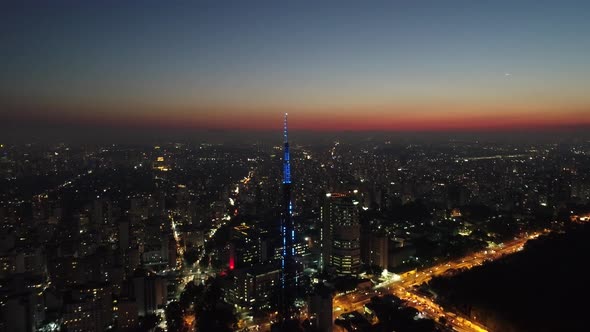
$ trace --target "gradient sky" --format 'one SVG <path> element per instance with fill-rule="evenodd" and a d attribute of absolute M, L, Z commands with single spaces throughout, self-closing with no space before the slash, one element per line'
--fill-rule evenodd
<path fill-rule="evenodd" d="M 216 128 L 271 129 L 280 127 L 282 112 L 290 112 L 291 128 L 319 130 L 388 130 L 392 131 L 527 128 L 590 125 L 590 1 L 396 1 L 136 1 L 49 1 L 4 3 L 0 5 L 0 115 L 5 119 L 52 124 L 64 122 L 89 125 L 150 126 L 173 128 Z"/>

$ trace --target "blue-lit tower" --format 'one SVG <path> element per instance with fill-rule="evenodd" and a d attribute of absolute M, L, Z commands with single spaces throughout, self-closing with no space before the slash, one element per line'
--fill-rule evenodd
<path fill-rule="evenodd" d="M 292 202 L 291 183 L 290 155 L 288 138 L 287 115 L 285 113 L 284 122 L 284 133 L 283 180 L 282 186 L 283 188 L 283 197 L 281 217 L 281 237 L 282 241 L 281 276 L 281 314 L 283 319 L 288 319 L 291 315 L 297 290 L 297 272 L 296 263 L 294 258 L 295 254 L 294 241 L 295 243 L 295 229 L 292 216 L 292 212 L 293 206 Z"/>

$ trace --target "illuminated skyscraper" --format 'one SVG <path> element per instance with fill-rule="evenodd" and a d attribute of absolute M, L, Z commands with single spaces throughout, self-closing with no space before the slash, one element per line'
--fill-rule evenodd
<path fill-rule="evenodd" d="M 283 202 L 281 216 L 281 233 L 282 245 L 281 268 L 282 273 L 281 278 L 281 313 L 284 319 L 289 317 L 296 296 L 297 282 L 297 274 L 296 263 L 294 258 L 295 254 L 294 244 L 295 240 L 295 230 L 292 215 L 293 206 L 292 202 L 291 185 L 290 155 L 288 138 L 287 117 L 285 113 L 284 122 L 284 145 L 283 168 Z"/>
<path fill-rule="evenodd" d="M 354 275 L 358 272 L 360 265 L 360 228 L 358 208 L 357 206 L 358 202 L 349 194 L 341 193 L 328 193 L 321 213 L 322 233 L 322 247 L 321 264 L 324 269 L 329 272 L 339 276 L 350 276 Z"/>

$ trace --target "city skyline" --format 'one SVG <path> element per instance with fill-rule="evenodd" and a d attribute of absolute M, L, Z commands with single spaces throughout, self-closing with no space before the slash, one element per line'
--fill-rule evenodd
<path fill-rule="evenodd" d="M 0 6 L 0 222 L 0 332 L 384 332 L 581 331 L 587 329 L 586 308 L 576 304 L 590 293 L 575 280 L 585 273 L 590 254 L 590 162 L 590 38 L 590 1 L 509 1 L 282 1 L 85 1 L 55 0 L 6 3 Z"/>
<path fill-rule="evenodd" d="M 194 4 L 163 5 L 154 3 L 129 3 L 112 6 L 62 2 L 29 6 L 10 4 L 1 13 L 3 33 L 0 39 L 7 47 L 0 68 L 4 74 L 0 82 L 0 117 L 6 126 L 26 131 L 36 126 L 66 125 L 91 127 L 140 128 L 209 130 L 216 129 L 272 130 L 284 112 L 296 114 L 290 125 L 293 130 L 330 131 L 464 131 L 545 130 L 590 125 L 590 99 L 585 92 L 590 71 L 585 55 L 590 52 L 590 44 L 583 34 L 590 26 L 585 17 L 589 4 L 573 1 L 556 3 L 525 1 L 516 3 L 501 1 L 488 4 L 455 1 L 426 4 L 376 3 L 372 6 L 346 3 L 317 5 L 307 2 L 285 5 L 268 3 Z"/>

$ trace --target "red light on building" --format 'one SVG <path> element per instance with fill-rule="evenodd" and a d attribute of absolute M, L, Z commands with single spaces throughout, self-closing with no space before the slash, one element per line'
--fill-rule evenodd
<path fill-rule="evenodd" d="M 233 244 L 230 248 L 229 259 L 229 269 L 232 270 L 235 268 L 235 264 L 234 251 Z"/>

